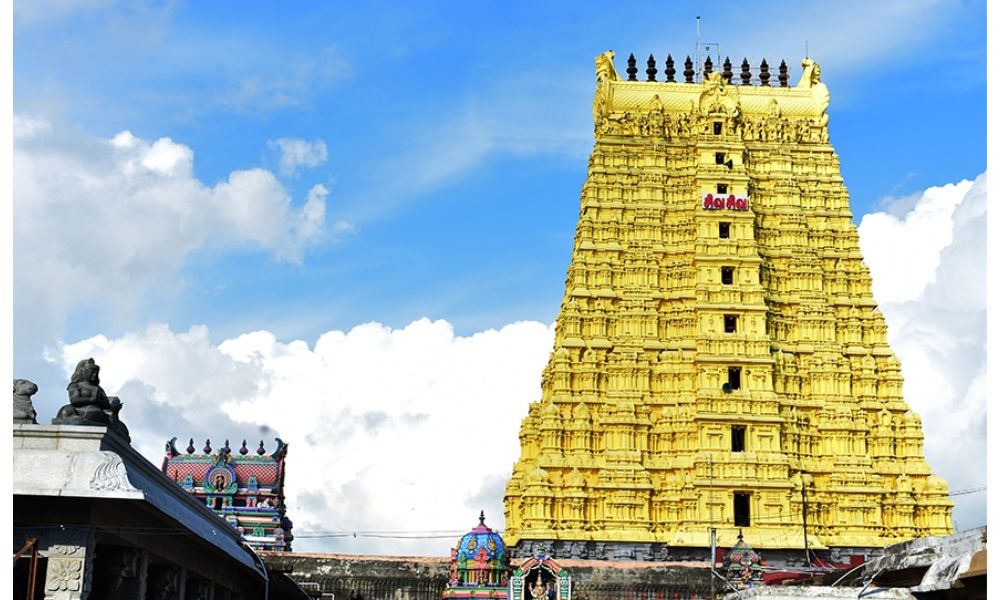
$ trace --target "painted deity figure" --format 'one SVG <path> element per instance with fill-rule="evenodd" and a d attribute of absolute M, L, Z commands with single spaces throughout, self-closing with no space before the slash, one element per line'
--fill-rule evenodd
<path fill-rule="evenodd" d="M 751 560 L 748 554 L 742 558 L 740 562 L 740 578 L 747 587 L 752 587 L 753 583 L 753 577 L 751 567 Z"/>
<path fill-rule="evenodd" d="M 534 583 L 530 590 L 532 600 L 547 600 L 547 591 L 542 582 L 540 573 L 536 578 Z"/>
<path fill-rule="evenodd" d="M 457 552 L 455 548 L 450 549 L 451 557 L 449 573 L 449 577 L 448 586 L 454 586 L 458 584 L 458 575 Z"/>
<path fill-rule="evenodd" d="M 118 397 L 108 397 L 99 384 L 99 367 L 91 357 L 78 363 L 67 387 L 70 403 L 61 407 L 56 416 L 52 421 L 53 424 L 74 425 L 106 426 L 130 441 L 127 427 L 120 421 L 118 415 L 123 405 Z"/>
<path fill-rule="evenodd" d="M 480 585 L 489 583 L 488 560 L 488 555 L 485 548 L 480 547 L 475 557 L 475 564 L 476 580 Z"/>

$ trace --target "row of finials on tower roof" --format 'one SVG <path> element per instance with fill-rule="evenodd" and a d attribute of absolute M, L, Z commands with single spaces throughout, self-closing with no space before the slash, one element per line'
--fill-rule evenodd
<path fill-rule="evenodd" d="M 167 443 L 167 452 L 173 456 L 177 456 L 181 454 L 176 447 L 176 436 Z M 223 446 L 218 452 L 224 455 L 230 455 L 232 452 L 227 438 Z M 196 451 L 193 438 L 189 438 L 189 443 L 185 450 L 187 454 L 194 454 Z M 211 454 L 213 450 L 210 439 L 206 439 L 205 444 L 202 450 L 204 454 Z M 246 455 L 250 452 L 247 445 L 247 441 L 244 439 L 241 446 L 238 451 L 240 455 Z M 262 456 L 266 454 L 263 441 L 261 440 L 256 450 L 257 455 Z M 278 443 L 278 450 L 274 453 L 275 455 L 282 451 L 285 444 L 279 438 L 275 438 Z"/>
<path fill-rule="evenodd" d="M 758 75 L 759 85 L 764 86 L 771 86 L 771 73 L 767 60 L 763 59 L 760 64 Z M 753 74 L 748 59 L 744 58 L 740 70 L 739 77 L 742 85 L 752 85 Z M 646 81 L 651 82 L 657 81 L 656 76 L 658 72 L 655 57 L 651 53 L 646 62 Z M 672 55 L 668 54 L 665 63 L 665 82 L 677 82 L 675 77 L 677 73 Z M 779 87 L 789 87 L 788 65 L 783 59 L 779 65 L 777 79 Z M 684 62 L 684 69 L 683 74 L 685 83 L 694 83 L 695 70 L 693 60 L 688 55 Z M 637 61 L 634 54 L 630 54 L 627 63 L 626 73 L 628 81 L 638 81 L 636 76 L 639 70 L 636 65 Z M 734 76 L 731 59 L 727 56 L 722 66 L 721 77 L 727 84 L 731 83 Z M 714 65 L 710 56 L 704 61 L 703 77 L 707 79 L 714 70 Z"/>

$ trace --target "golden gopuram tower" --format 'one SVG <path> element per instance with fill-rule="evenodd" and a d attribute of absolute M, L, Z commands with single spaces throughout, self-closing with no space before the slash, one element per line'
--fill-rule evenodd
<path fill-rule="evenodd" d="M 695 557 L 704 561 L 713 528 L 720 547 L 732 547 L 741 531 L 745 542 L 774 556 L 803 557 L 805 549 L 836 559 L 911 538 L 952 533 L 951 510 L 946 481 L 933 475 L 923 456 L 921 419 L 903 401 L 900 365 L 887 342 L 885 320 L 876 305 L 836 154 L 827 135 L 829 93 L 815 61 L 804 59 L 800 81 L 791 83 L 784 60 L 775 78 L 765 61 L 753 74 L 746 59 L 736 74 L 727 58 L 720 73 L 708 60 L 697 78 L 689 58 L 679 74 L 669 56 L 660 82 L 652 55 L 642 82 L 632 56 L 623 81 L 609 52 L 596 57 L 595 137 L 551 356 L 542 376 L 542 400 L 532 403 L 520 431 L 521 454 L 505 492 L 506 539 L 516 557 L 542 550 L 564 557 L 657 559 Z"/>

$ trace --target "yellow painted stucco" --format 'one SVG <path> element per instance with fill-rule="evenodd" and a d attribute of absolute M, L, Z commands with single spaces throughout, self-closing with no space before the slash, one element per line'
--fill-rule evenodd
<path fill-rule="evenodd" d="M 506 540 L 567 540 L 658 542 L 676 546 L 708 546 L 710 528 L 717 528 L 720 546 L 733 545 L 739 529 L 754 548 L 803 548 L 803 489 L 808 509 L 805 528 L 811 548 L 880 546 L 915 537 L 951 533 L 951 505 L 945 481 L 933 475 L 923 456 L 921 421 L 903 401 L 900 364 L 887 343 L 885 322 L 873 299 L 869 272 L 862 259 L 837 156 L 828 140 L 828 93 L 817 64 L 805 59 L 800 81 L 788 87 L 731 85 L 714 72 L 699 83 L 623 82 L 616 73 L 610 52 L 597 57 L 597 86 L 594 101 L 595 136 L 552 354 L 542 377 L 542 400 L 532 403 L 520 431 L 521 453 L 505 492 Z M 734 521 L 734 493 L 748 494 L 751 525 L 739 527 Z M 745 450 L 733 451 L 732 427 L 745 427 Z M 722 196 L 731 208 L 705 208 L 707 194 Z M 739 389 L 724 390 L 732 367 L 739 373 Z M 747 210 L 737 210 L 729 195 L 746 200 Z M 720 222 L 729 224 L 729 238 L 720 237 Z M 731 269 L 732 283 L 723 283 L 723 268 Z"/>

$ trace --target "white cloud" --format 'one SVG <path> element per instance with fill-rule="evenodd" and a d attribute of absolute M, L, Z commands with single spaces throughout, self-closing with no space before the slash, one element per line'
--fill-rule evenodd
<path fill-rule="evenodd" d="M 502 527 L 502 485 L 520 451 L 516 434 L 528 402 L 538 397 L 541 371 L 552 345 L 553 328 L 534 322 L 521 322 L 459 338 L 448 322 L 422 319 L 396 331 L 375 322 L 322 335 L 312 348 L 302 341 L 281 344 L 270 332 L 253 332 L 213 345 L 204 326 L 176 334 L 162 324 L 112 341 L 100 336 L 62 347 L 58 357 L 67 375 L 79 359 L 93 356 L 102 367 L 102 386 L 127 404 L 122 414 L 137 448 L 158 465 L 164 441 L 178 435 L 182 449 L 193 436 L 199 449 L 210 435 L 216 448 L 228 437 L 233 448 L 245 438 L 254 446 L 261 436 L 260 427 L 269 427 L 290 444 L 287 486 L 289 514 L 300 536 L 295 545 L 298 550 L 315 550 L 446 555 L 455 539 L 410 540 L 346 539 L 306 539 L 307 531 L 467 530 L 483 508 L 493 526 Z"/>
<path fill-rule="evenodd" d="M 15 140 L 24 140 L 51 133 L 52 127 L 48 120 L 28 115 L 14 115 L 13 124 L 13 134 Z"/>
<path fill-rule="evenodd" d="M 314 167 L 326 161 L 328 157 L 326 143 L 320 139 L 310 142 L 297 138 L 281 138 L 276 140 L 270 140 L 267 146 L 280 150 L 281 154 L 279 161 L 280 169 L 283 175 L 288 176 L 294 175 L 300 167 Z"/>
<path fill-rule="evenodd" d="M 981 175 L 975 180 L 929 189 L 918 196 L 910 211 L 901 218 L 884 212 L 864 216 L 859 230 L 864 257 L 871 268 L 876 297 L 889 325 L 890 344 L 903 365 L 904 399 L 923 419 L 926 455 L 934 471 L 949 481 L 952 492 L 985 485 L 986 343 L 986 175 Z M 960 529 L 985 524 L 985 493 L 957 497 L 955 515 Z"/>
<path fill-rule="evenodd" d="M 14 193 L 14 243 L 17 265 L 14 275 L 15 303 L 20 317 L 37 324 L 60 323 L 69 309 L 89 306 L 127 312 L 147 294 L 170 295 L 181 287 L 180 270 L 192 252 L 205 247 L 257 246 L 284 260 L 300 261 L 304 247 L 324 236 L 326 188 L 314 186 L 301 209 L 294 207 L 287 191 L 271 172 L 261 169 L 236 170 L 216 185 L 206 185 L 194 175 L 194 153 L 189 147 L 165 137 L 149 143 L 125 130 L 109 140 L 57 131 L 43 119 L 15 116 Z"/>
<path fill-rule="evenodd" d="M 301 240 L 310 240 L 320 233 L 325 222 L 326 208 L 326 198 L 330 192 L 321 184 L 316 184 L 308 192 L 306 202 L 302 209 L 299 221 L 296 226 L 296 235 Z M 333 227 L 334 232 L 343 232 L 340 220 Z"/>
<path fill-rule="evenodd" d="M 909 198 L 889 201 L 888 212 L 875 212 L 864 216 L 859 227 L 862 254 L 873 273 L 877 274 L 872 286 L 879 302 L 902 302 L 919 298 L 928 286 L 934 282 L 942 250 L 953 242 L 952 215 L 974 183 L 966 180 L 959 183 L 930 188 Z M 894 214 L 898 206 L 909 211 L 902 215 Z"/>
<path fill-rule="evenodd" d="M 323 334 L 311 348 L 305 341 L 279 342 L 271 332 L 257 330 L 213 345 L 204 326 L 178 333 L 161 324 L 114 340 L 99 336 L 61 347 L 56 356 L 67 374 L 78 359 L 93 355 L 101 365 L 104 388 L 127 403 L 123 415 L 138 448 L 157 463 L 164 439 L 211 437 L 216 448 L 227 436 L 234 448 L 245 437 L 251 445 L 275 432 L 290 443 L 288 481 L 290 516 L 296 523 L 298 550 L 444 555 L 454 540 L 381 540 L 362 537 L 307 539 L 304 534 L 317 531 L 464 530 L 482 507 L 495 527 L 502 527 L 502 487 L 518 454 L 517 430 L 528 402 L 538 397 L 540 373 L 552 346 L 553 328 L 523 321 L 468 337 L 456 337 L 448 322 L 423 319 L 397 331 L 375 323 Z M 938 251 L 924 258 L 938 265 L 934 271 L 916 270 L 922 286 L 880 302 L 890 327 L 890 340 L 904 367 L 906 402 L 924 418 L 926 456 L 935 472 L 948 480 L 953 491 L 983 485 L 985 390 L 985 176 L 976 180 L 926 191 L 903 218 L 866 218 L 861 233 L 875 281 L 894 276 L 893 258 L 909 260 L 905 247 L 911 230 L 934 242 Z M 957 497 L 956 520 L 963 529 L 984 523 L 984 493 Z M 929 230 L 923 215 L 938 214 Z"/>
<path fill-rule="evenodd" d="M 208 89 L 205 93 L 181 94 L 186 109 L 201 114 L 205 109 L 220 108 L 241 113 L 260 114 L 272 111 L 307 106 L 314 102 L 318 93 L 353 76 L 353 67 L 341 48 L 334 46 L 320 48 L 307 55 L 286 55 L 283 48 L 263 47 L 258 39 L 236 41 L 246 56 L 254 59 L 246 65 L 252 69 L 252 73 L 233 78 L 237 74 L 229 72 L 230 60 L 222 59 L 226 76 L 221 79 L 222 86 Z M 226 54 L 231 53 L 234 40 L 227 37 L 224 48 L 219 48 L 216 40 L 198 40 L 199 51 L 212 54 L 213 50 Z M 154 101 L 174 104 L 177 99 L 169 96 L 153 96 Z M 241 66 L 237 71 L 245 73 L 246 69 Z"/>

